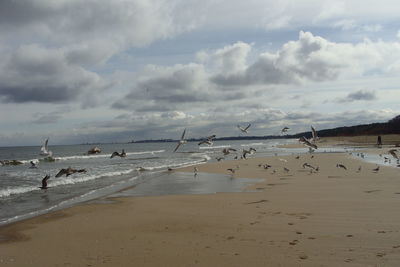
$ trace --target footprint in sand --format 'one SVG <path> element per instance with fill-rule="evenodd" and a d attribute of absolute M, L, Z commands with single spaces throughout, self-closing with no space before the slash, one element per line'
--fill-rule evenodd
<path fill-rule="evenodd" d="M 288 243 L 291 245 L 295 245 L 300 241 L 296 240 L 294 240 Z"/>
<path fill-rule="evenodd" d="M 304 254 L 300 254 L 302 255 L 299 255 L 299 258 L 303 260 L 308 259 L 308 256 Z"/>

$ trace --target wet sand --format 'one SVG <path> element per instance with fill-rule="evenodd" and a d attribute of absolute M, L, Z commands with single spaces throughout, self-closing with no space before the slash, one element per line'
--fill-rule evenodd
<path fill-rule="evenodd" d="M 0 266 L 247 266 L 398 266 L 400 259 L 400 168 L 382 166 L 378 172 L 372 172 L 376 164 L 367 163 L 346 153 L 322 153 L 313 155 L 297 155 L 216 162 L 199 165 L 198 177 L 212 173 L 229 175 L 228 168 L 237 169 L 230 179 L 253 178 L 264 179 L 250 187 L 251 192 L 118 198 L 109 203 L 81 205 L 13 224 L 0 228 Z M 318 172 L 302 167 L 304 163 L 320 168 Z M 176 171 L 193 174 L 193 166 Z M 348 169 L 337 168 L 336 163 L 342 163 Z M 259 164 L 270 164 L 271 168 L 265 169 Z"/>

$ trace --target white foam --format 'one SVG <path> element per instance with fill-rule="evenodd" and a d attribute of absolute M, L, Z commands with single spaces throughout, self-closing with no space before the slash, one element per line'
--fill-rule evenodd
<path fill-rule="evenodd" d="M 7 197 L 11 195 L 20 194 L 21 194 L 30 192 L 41 189 L 38 187 L 30 187 L 26 186 L 24 187 L 20 187 L 10 188 L 10 187 L 3 189 L 0 190 L 0 198 L 3 197 Z"/>
<path fill-rule="evenodd" d="M 199 147 L 199 149 L 213 149 L 228 148 L 232 146 L 228 145 L 221 145 L 219 146 L 215 146 L 203 147 Z"/>

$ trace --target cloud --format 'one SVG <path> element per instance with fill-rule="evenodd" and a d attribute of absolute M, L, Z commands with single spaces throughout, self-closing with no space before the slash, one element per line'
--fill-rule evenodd
<path fill-rule="evenodd" d="M 372 101 L 377 99 L 375 91 L 362 90 L 358 90 L 358 91 L 351 93 L 349 93 L 346 97 L 342 98 L 338 98 L 334 101 L 337 103 L 341 103 L 359 101 Z"/>
<path fill-rule="evenodd" d="M 36 45 L 25 45 L 17 49 L 0 64 L 0 98 L 4 102 L 8 102 L 21 103 L 28 102 L 57 103 L 77 100 L 82 93 L 89 91 L 96 91 L 104 89 L 107 84 L 98 74 L 86 70 L 77 65 L 69 63 L 63 51 L 56 49 L 49 49 Z"/>

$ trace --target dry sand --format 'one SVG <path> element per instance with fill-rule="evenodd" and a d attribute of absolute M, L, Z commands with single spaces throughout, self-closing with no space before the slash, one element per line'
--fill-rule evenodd
<path fill-rule="evenodd" d="M 204 172 L 228 174 L 226 169 L 240 167 L 231 179 L 250 178 L 263 178 L 266 180 L 252 187 L 258 192 L 224 193 L 201 195 L 185 195 L 150 197 L 137 197 L 118 199 L 114 203 L 81 205 L 0 228 L 0 266 L 400 266 L 400 168 L 382 167 L 378 173 L 371 171 L 377 165 L 363 162 L 344 153 L 330 154 L 302 155 L 297 160 L 295 156 L 260 158 L 236 161 L 225 161 L 200 165 L 198 177 Z M 319 166 L 319 172 L 311 172 L 301 166 L 306 162 L 313 166 Z M 347 170 L 337 168 L 336 163 L 345 164 Z M 258 164 L 270 164 L 273 168 L 265 169 Z M 179 171 L 193 171 L 193 166 Z M 285 165 L 289 172 L 282 170 Z M 361 165 L 361 172 L 356 171 Z"/>

